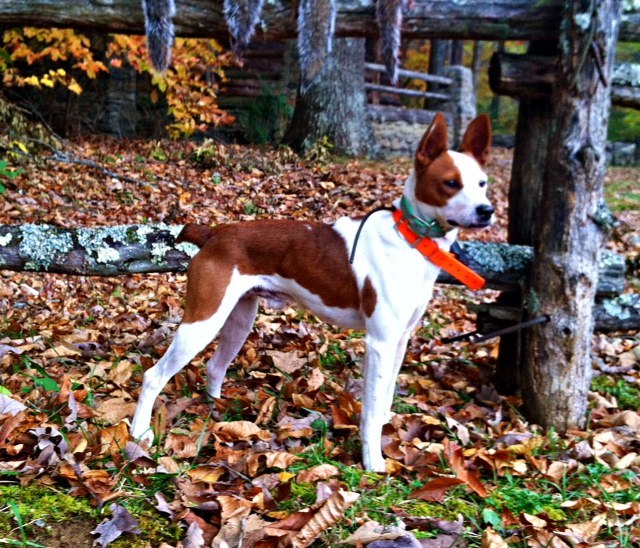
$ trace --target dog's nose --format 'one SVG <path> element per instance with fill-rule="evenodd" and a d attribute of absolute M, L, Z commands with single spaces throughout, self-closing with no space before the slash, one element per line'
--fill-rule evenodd
<path fill-rule="evenodd" d="M 478 218 L 484 221 L 488 221 L 494 213 L 494 207 L 489 204 L 482 204 L 476 207 L 476 213 Z"/>

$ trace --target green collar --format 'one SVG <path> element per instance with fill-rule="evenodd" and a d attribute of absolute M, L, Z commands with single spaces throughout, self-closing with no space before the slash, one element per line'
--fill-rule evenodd
<path fill-rule="evenodd" d="M 436 219 L 424 219 L 416 212 L 407 199 L 403 194 L 400 204 L 400 208 L 411 229 L 417 234 L 423 237 L 432 238 L 440 238 L 445 236 L 448 231 L 444 229 Z"/>

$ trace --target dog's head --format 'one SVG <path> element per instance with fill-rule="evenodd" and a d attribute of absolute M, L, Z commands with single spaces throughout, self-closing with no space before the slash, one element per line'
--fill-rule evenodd
<path fill-rule="evenodd" d="M 415 155 L 415 193 L 416 205 L 425 215 L 435 217 L 444 228 L 462 227 L 467 228 L 478 228 L 491 225 L 494 209 L 486 196 L 487 184 L 487 176 L 482 169 L 488 160 L 491 141 L 491 127 L 489 117 L 481 114 L 470 123 L 465 133 L 459 152 L 448 150 L 447 124 L 444 116 L 438 113 L 422 138 Z"/>

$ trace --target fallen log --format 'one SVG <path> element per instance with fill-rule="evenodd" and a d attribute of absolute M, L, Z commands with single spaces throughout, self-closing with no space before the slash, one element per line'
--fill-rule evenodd
<path fill-rule="evenodd" d="M 558 38 L 562 0 L 549 0 L 542 2 L 531 0 L 513 0 L 509 2 L 494 0 L 414 0 L 404 12 L 403 38 L 429 38 L 503 40 L 553 40 Z M 115 2 L 76 0 L 13 0 L 0 2 L 0 26 L 66 27 L 111 33 L 144 34 L 144 18 L 139 0 L 122 0 Z M 223 13 L 223 2 L 208 0 L 176 0 L 175 35 L 183 37 L 208 37 L 226 40 L 229 36 Z M 353 2 L 337 1 L 336 36 L 376 37 L 379 33 L 375 18 L 374 0 L 364 0 Z M 273 0 L 265 3 L 261 22 L 255 40 L 283 39 L 296 37 L 296 17 L 292 11 L 298 2 Z M 640 41 L 640 13 L 628 13 L 621 25 L 620 40 Z"/>
<path fill-rule="evenodd" d="M 190 259 L 199 249 L 188 243 L 175 244 L 175 239 L 183 226 L 177 225 L 151 224 L 88 228 L 61 228 L 50 225 L 0 225 L 0 270 L 43 272 L 90 276 L 116 276 L 134 273 L 179 272 L 185 271 Z M 532 263 L 533 253 L 530 247 L 497 243 L 461 242 L 463 253 L 462 259 L 487 280 L 488 287 L 505 290 L 518 288 L 528 274 Z M 623 257 L 612 253 L 604 253 L 600 266 L 598 292 L 600 296 L 617 295 L 623 291 L 625 266 Z M 443 283 L 459 283 L 445 274 L 441 274 L 437 281 Z"/>
<path fill-rule="evenodd" d="M 537 99 L 548 99 L 551 95 L 551 91 L 556 75 L 556 57 L 524 54 L 496 53 L 491 58 L 489 70 L 489 81 L 492 91 L 499 95 L 506 95 L 518 98 Z M 613 105 L 640 109 L 640 64 L 620 63 L 614 67 L 612 80 L 611 97 Z"/>

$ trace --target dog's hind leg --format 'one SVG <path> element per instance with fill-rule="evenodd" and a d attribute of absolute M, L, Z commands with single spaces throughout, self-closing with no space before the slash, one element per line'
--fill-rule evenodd
<path fill-rule="evenodd" d="M 153 433 L 150 428 L 150 424 L 153 406 L 156 399 L 169 380 L 193 359 L 215 336 L 225 318 L 220 319 L 219 314 L 216 314 L 207 320 L 193 323 L 181 323 L 169 348 L 157 364 L 145 372 L 139 400 L 132 423 L 131 431 L 132 437 L 150 441 L 153 441 Z"/>
<path fill-rule="evenodd" d="M 207 379 L 207 393 L 210 398 L 220 398 L 221 389 L 227 369 L 242 347 L 253 326 L 254 321 L 257 314 L 258 302 L 258 297 L 244 297 L 237 304 L 229 316 L 220 333 L 218 346 L 214 354 L 206 363 Z"/>

